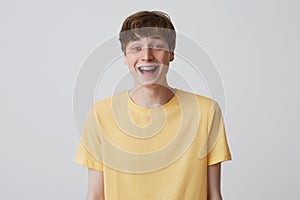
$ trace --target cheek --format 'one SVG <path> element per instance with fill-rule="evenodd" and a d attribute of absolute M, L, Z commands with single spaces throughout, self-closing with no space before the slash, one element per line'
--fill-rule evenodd
<path fill-rule="evenodd" d="M 168 65 L 171 60 L 171 56 L 169 52 L 164 52 L 159 58 L 160 61 L 164 64 Z"/>
<path fill-rule="evenodd" d="M 127 60 L 127 65 L 129 70 L 131 71 L 135 69 L 135 64 L 136 64 L 135 60 Z"/>
<path fill-rule="evenodd" d="M 161 59 L 163 64 L 165 65 L 169 65 L 170 59 L 168 56 L 166 56 Z"/>
<path fill-rule="evenodd" d="M 124 57 L 124 62 L 127 66 L 128 64 L 128 67 L 131 67 L 132 63 L 132 60 L 130 58 L 126 57 Z"/>

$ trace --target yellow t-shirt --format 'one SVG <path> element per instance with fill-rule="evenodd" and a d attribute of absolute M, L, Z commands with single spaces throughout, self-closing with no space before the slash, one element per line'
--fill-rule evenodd
<path fill-rule="evenodd" d="M 103 171 L 105 198 L 109 200 L 191 200 L 207 198 L 207 166 L 232 159 L 227 142 L 222 114 L 217 102 L 209 98 L 180 90 L 177 90 L 173 98 L 162 106 L 154 108 L 144 108 L 137 105 L 129 98 L 128 92 L 124 91 L 96 103 L 91 107 L 85 120 L 76 159 L 79 164 L 97 170 Z"/>

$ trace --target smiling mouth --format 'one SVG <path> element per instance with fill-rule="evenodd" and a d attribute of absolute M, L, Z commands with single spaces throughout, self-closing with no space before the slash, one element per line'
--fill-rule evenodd
<path fill-rule="evenodd" d="M 160 67 L 158 66 L 142 66 L 138 67 L 138 69 L 142 74 L 147 73 L 153 73 Z"/>

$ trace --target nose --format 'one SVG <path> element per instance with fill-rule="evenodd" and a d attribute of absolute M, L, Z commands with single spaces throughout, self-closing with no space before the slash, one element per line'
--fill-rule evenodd
<path fill-rule="evenodd" d="M 153 60 L 153 53 L 151 48 L 143 48 L 141 52 L 141 58 L 144 62 L 145 61 Z"/>

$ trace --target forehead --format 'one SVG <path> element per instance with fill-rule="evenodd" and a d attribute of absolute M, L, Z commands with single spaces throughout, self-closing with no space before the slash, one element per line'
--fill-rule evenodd
<path fill-rule="evenodd" d="M 142 43 L 147 43 L 155 41 L 156 42 L 161 42 L 166 43 L 165 39 L 162 37 L 158 35 L 152 35 L 154 36 L 138 37 L 138 36 L 133 39 L 129 40 L 127 45 L 139 43 L 139 44 Z"/>

